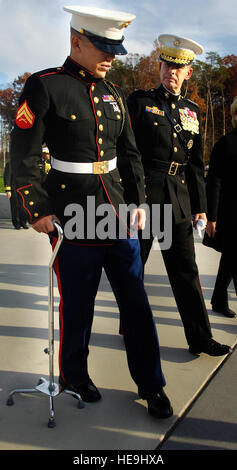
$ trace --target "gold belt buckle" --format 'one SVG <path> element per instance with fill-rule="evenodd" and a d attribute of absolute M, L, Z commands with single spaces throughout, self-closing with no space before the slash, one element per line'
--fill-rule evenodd
<path fill-rule="evenodd" d="M 98 162 L 93 162 L 93 174 L 102 174 L 109 173 L 109 161 L 102 161 Z"/>
<path fill-rule="evenodd" d="M 176 175 L 178 168 L 179 164 L 178 163 L 173 161 L 174 162 L 171 162 L 168 172 L 169 175 L 174 175 L 172 176 Z"/>

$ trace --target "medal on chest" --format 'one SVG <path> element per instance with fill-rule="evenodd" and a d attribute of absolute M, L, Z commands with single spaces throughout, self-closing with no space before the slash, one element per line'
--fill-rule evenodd
<path fill-rule="evenodd" d="M 102 97 L 102 101 L 105 103 L 108 103 L 112 105 L 113 107 L 114 112 L 120 112 L 120 108 L 119 108 L 118 104 L 113 95 L 105 95 Z"/>
<path fill-rule="evenodd" d="M 192 111 L 188 108 L 182 108 L 184 109 L 179 109 L 179 113 L 182 126 L 184 130 L 186 130 L 199 134 L 199 123 L 196 112 Z"/>

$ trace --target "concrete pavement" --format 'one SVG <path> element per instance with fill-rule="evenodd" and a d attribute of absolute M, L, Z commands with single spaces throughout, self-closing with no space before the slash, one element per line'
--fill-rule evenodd
<path fill-rule="evenodd" d="M 0 307 L 0 421 L 0 450 L 131 450 L 182 449 L 189 450 L 192 445 L 199 449 L 208 446 L 214 449 L 237 449 L 236 434 L 237 425 L 236 404 L 236 351 L 228 357 L 210 357 L 204 354 L 194 358 L 188 351 L 182 325 L 170 287 L 160 252 L 154 249 L 147 264 L 145 282 L 158 330 L 163 368 L 167 383 L 166 392 L 170 398 L 174 409 L 174 415 L 167 420 L 157 420 L 147 415 L 146 402 L 138 399 L 136 387 L 129 375 L 123 339 L 118 333 L 119 318 L 117 305 L 106 277 L 102 276 L 96 302 L 89 360 L 90 374 L 104 397 L 99 403 L 86 404 L 85 409 L 78 409 L 75 398 L 62 394 L 54 398 L 56 428 L 48 429 L 48 397 L 42 394 L 17 394 L 14 398 L 14 406 L 6 407 L 7 393 L 16 388 L 34 388 L 41 376 L 48 377 L 48 357 L 43 351 L 48 344 L 48 264 L 51 254 L 46 236 L 38 234 L 31 229 L 17 231 L 13 229 L 9 218 L 0 218 L 1 251 L 0 256 L 0 286 L 1 290 Z M 210 318 L 214 339 L 226 344 L 236 346 L 237 320 L 214 314 L 210 309 L 210 300 L 218 264 L 219 254 L 203 246 L 196 237 L 196 253 L 202 287 Z M 55 286 L 55 378 L 58 374 L 58 331 L 57 308 L 59 300 L 58 292 Z M 230 291 L 230 306 L 237 312 L 236 296 L 232 286 Z"/>
<path fill-rule="evenodd" d="M 201 393 L 191 407 L 176 425 L 168 434 L 166 439 L 157 447 L 163 451 L 170 450 L 180 450 L 184 451 L 205 450 L 211 451 L 220 450 L 237 450 L 237 408 L 236 403 L 237 381 L 237 356 L 236 351 L 228 357 L 217 372 L 206 385 Z"/>

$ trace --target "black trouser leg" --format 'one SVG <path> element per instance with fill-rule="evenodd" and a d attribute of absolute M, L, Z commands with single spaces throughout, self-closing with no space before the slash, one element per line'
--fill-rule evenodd
<path fill-rule="evenodd" d="M 173 235 L 171 248 L 167 250 L 163 250 L 162 253 L 168 275 L 175 298 L 184 327 L 186 338 L 189 345 L 198 343 L 211 337 L 211 329 L 201 287 L 197 265 L 195 259 L 195 250 L 194 245 L 192 224 L 189 222 L 185 222 L 178 224 L 173 224 Z"/>
<path fill-rule="evenodd" d="M 17 195 L 15 191 L 13 190 L 11 194 L 10 202 L 11 212 L 12 224 L 15 226 L 20 225 L 20 215 L 19 211 Z"/>
<path fill-rule="evenodd" d="M 198 343 L 211 337 L 211 329 L 199 279 L 198 269 L 196 264 L 192 226 L 190 222 L 185 222 L 178 224 L 173 224 L 172 245 L 168 250 L 161 250 L 164 261 L 172 289 L 183 324 L 187 341 L 189 345 Z M 144 240 L 140 239 L 141 247 L 141 256 L 144 264 L 148 258 L 153 239 Z"/>
<path fill-rule="evenodd" d="M 228 288 L 230 283 L 232 279 L 232 277 L 227 256 L 224 254 L 222 254 L 220 260 L 219 267 L 217 275 L 214 289 L 213 294 L 211 300 L 211 304 L 217 306 L 221 308 L 225 308 L 228 307 Z"/>
<path fill-rule="evenodd" d="M 224 234 L 223 249 L 223 253 L 227 268 L 229 271 L 234 284 L 235 290 L 237 296 L 237 258 L 236 239 L 237 223 L 236 225 L 236 221 L 232 226 L 231 230 Z"/>

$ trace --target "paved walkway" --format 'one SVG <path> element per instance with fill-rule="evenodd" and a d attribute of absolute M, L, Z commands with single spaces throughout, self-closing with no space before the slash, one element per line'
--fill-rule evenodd
<path fill-rule="evenodd" d="M 51 254 L 46 236 L 35 233 L 33 229 L 16 231 L 12 227 L 9 219 L 0 219 L 0 286 L 1 290 L 0 305 L 0 422 L 0 450 L 9 450 L 138 450 L 207 448 L 216 449 L 237 449 L 236 431 L 237 427 L 236 387 L 237 383 L 235 350 L 229 357 L 214 358 L 203 354 L 195 358 L 188 351 L 181 322 L 166 274 L 160 252 L 154 249 L 147 265 L 145 282 L 158 330 L 161 349 L 162 364 L 167 383 L 166 391 L 172 402 L 175 414 L 167 420 L 157 420 L 147 414 L 146 403 L 138 398 L 137 391 L 128 371 L 123 339 L 118 333 L 119 318 L 117 306 L 106 277 L 102 277 L 99 291 L 96 300 L 95 313 L 89 358 L 90 374 L 101 391 L 103 398 L 100 402 L 86 405 L 84 409 L 77 409 L 75 398 L 62 394 L 54 398 L 56 428 L 48 429 L 48 397 L 42 394 L 23 395 L 17 394 L 14 399 L 15 404 L 11 407 L 6 406 L 7 394 L 15 388 L 34 388 L 41 376 L 48 377 L 48 357 L 43 351 L 48 344 L 48 264 Z M 213 313 L 210 309 L 210 300 L 220 255 L 205 247 L 196 239 L 196 253 L 205 300 L 209 312 L 214 338 L 219 341 L 234 346 L 236 342 L 237 321 Z M 57 378 L 58 330 L 57 313 L 55 316 L 55 375 Z M 235 289 L 229 288 L 230 306 L 237 312 Z M 55 311 L 60 300 L 55 286 Z"/>

